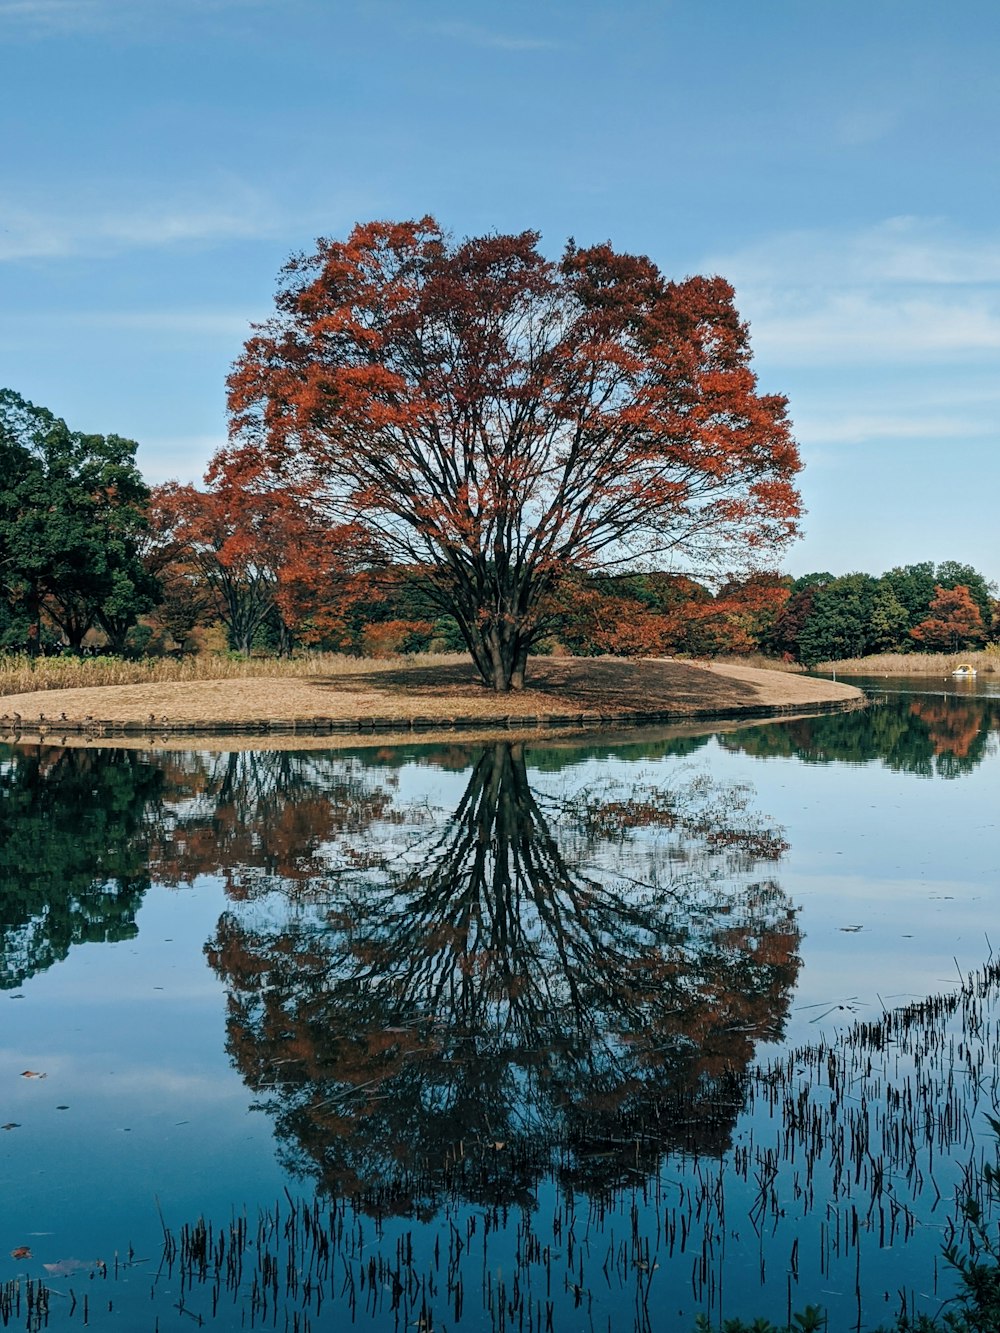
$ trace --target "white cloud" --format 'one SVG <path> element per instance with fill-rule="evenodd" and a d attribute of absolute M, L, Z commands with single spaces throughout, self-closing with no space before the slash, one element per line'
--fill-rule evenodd
<path fill-rule="evenodd" d="M 68 211 L 63 204 L 19 209 L 0 203 L 0 261 L 61 258 L 79 254 L 113 254 L 125 249 L 153 249 L 184 244 L 203 244 L 227 240 L 267 238 L 281 233 L 282 223 L 261 197 L 234 189 L 232 198 L 216 203 L 187 203 L 182 200 L 151 201 L 137 208 L 87 210 L 85 206 Z"/>
<path fill-rule="evenodd" d="M 500 33 L 474 24 L 449 22 L 435 25 L 433 30 L 444 36 L 483 48 L 511 51 L 528 51 L 556 49 L 558 44 L 550 40 L 526 36 Z"/>
<path fill-rule="evenodd" d="M 795 415 L 796 436 L 812 445 L 839 444 L 856 444 L 877 441 L 909 440 L 964 441 L 997 438 L 999 433 L 997 416 L 992 419 L 976 414 L 921 413 L 916 411 L 892 411 L 893 403 L 886 412 L 870 411 L 824 412 L 815 408 Z"/>
<path fill-rule="evenodd" d="M 704 262 L 705 271 L 720 272 L 747 286 L 779 284 L 803 288 L 826 285 L 891 284 L 965 284 L 1000 283 L 1000 234 L 972 235 L 959 233 L 943 219 L 898 216 L 866 228 L 850 231 L 830 229 L 796 230 L 771 234 L 757 243 L 727 254 L 711 255 Z"/>
<path fill-rule="evenodd" d="M 1000 234 L 962 235 L 941 220 L 899 217 L 856 231 L 821 229 L 776 234 L 732 254 L 709 256 L 702 269 L 723 274 L 737 287 L 739 309 L 752 323 L 755 352 L 785 365 L 867 365 L 982 357 L 1000 348 Z"/>
<path fill-rule="evenodd" d="M 202 17 L 215 11 L 239 8 L 247 9 L 264 8 L 273 0 L 0 0 L 0 27 L 32 37 L 57 37 L 81 32 L 113 30 L 144 41 L 155 41 L 163 24 L 174 14 L 186 21 L 193 15 Z"/>
<path fill-rule="evenodd" d="M 834 139 L 836 143 L 848 148 L 866 146 L 884 139 L 896 129 L 902 120 L 901 107 L 856 107 L 842 114 L 836 119 L 834 127 Z"/>
<path fill-rule="evenodd" d="M 817 293 L 807 311 L 794 299 L 795 309 L 783 309 L 779 299 L 754 300 L 752 292 L 738 302 L 743 314 L 751 317 L 753 344 L 757 354 L 784 365 L 799 366 L 835 363 L 841 365 L 909 364 L 917 360 L 958 360 L 1000 350 L 1000 296 L 972 296 L 965 300 L 935 300 L 852 291 L 840 293 Z"/>
<path fill-rule="evenodd" d="M 91 27 L 102 22 L 105 8 L 98 0 L 0 0 L 0 23 L 24 29 L 31 33 L 43 34 L 78 30 Z"/>

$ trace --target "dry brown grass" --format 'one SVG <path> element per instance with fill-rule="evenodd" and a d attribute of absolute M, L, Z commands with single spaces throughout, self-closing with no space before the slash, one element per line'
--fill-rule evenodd
<path fill-rule="evenodd" d="M 722 654 L 713 659 L 715 664 L 723 666 L 743 666 L 750 667 L 756 670 L 763 670 L 795 674 L 804 674 L 808 669 L 801 664 L 767 656 L 760 653 L 750 653 L 738 656 Z"/>
<path fill-rule="evenodd" d="M 221 654 L 206 654 L 182 658 L 148 658 L 133 662 L 111 657 L 83 658 L 41 658 L 34 662 L 22 655 L 0 657 L 0 696 L 41 691 L 159 683 L 276 678 L 302 679 L 316 676 L 333 677 L 363 674 L 381 663 L 398 669 L 417 659 L 361 659 L 333 653 L 315 653 L 292 658 L 243 658 Z M 426 665 L 444 665 L 467 661 L 463 654 L 425 654 L 418 661 Z"/>
<path fill-rule="evenodd" d="M 933 653 L 888 653 L 821 663 L 814 668 L 817 672 L 864 675 L 924 675 L 937 676 L 948 675 L 960 664 L 972 665 L 979 674 L 1000 672 L 1000 644 L 991 644 L 979 651 L 967 650 L 953 654 Z"/>
<path fill-rule="evenodd" d="M 531 662 L 528 688 L 515 694 L 498 695 L 482 687 L 468 658 L 444 655 L 380 661 L 336 658 L 331 665 L 321 658 L 305 659 L 285 675 L 274 675 L 275 663 L 237 663 L 251 670 L 216 678 L 146 679 L 139 682 L 59 689 L 50 676 L 47 690 L 8 695 L 3 701 L 6 724 L 20 727 L 38 719 L 57 732 L 61 723 L 123 722 L 147 724 L 156 731 L 203 722 L 248 723 L 287 720 L 395 719 L 406 724 L 441 720 L 453 725 L 465 717 L 474 723 L 503 718 L 617 718 L 636 713 L 682 717 L 710 713 L 730 715 L 762 709 L 803 707 L 858 698 L 851 686 L 738 665 L 698 664 L 664 660 L 541 658 Z M 271 675 L 260 674 L 259 666 L 270 666 Z"/>

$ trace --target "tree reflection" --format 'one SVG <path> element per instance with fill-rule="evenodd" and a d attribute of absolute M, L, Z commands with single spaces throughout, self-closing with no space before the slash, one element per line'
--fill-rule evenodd
<path fill-rule="evenodd" d="M 132 752 L 45 748 L 5 750 L 0 758 L 0 989 L 11 989 L 66 957 L 73 944 L 131 939 L 136 933 L 135 916 L 149 882 L 146 861 L 146 834 L 151 810 L 156 807 L 163 785 L 163 773 Z"/>
<path fill-rule="evenodd" d="M 299 753 L 279 750 L 160 755 L 168 787 L 176 799 L 155 832 L 149 851 L 151 872 L 158 881 L 173 885 L 190 882 L 200 874 L 218 874 L 231 898 L 255 898 L 280 887 L 296 886 L 302 893 L 318 876 L 325 888 L 331 862 L 331 844 L 360 833 L 376 821 L 391 819 L 395 776 L 390 770 L 363 765 L 356 757 L 321 753 Z"/>
<path fill-rule="evenodd" d="M 793 756 L 810 763 L 883 761 L 890 769 L 926 777 L 954 778 L 973 771 L 990 751 L 990 735 L 1000 730 L 1000 709 L 996 700 L 989 697 L 958 698 L 953 695 L 887 694 L 876 707 L 857 713 L 832 714 L 743 729 L 718 738 L 723 747 L 757 756 Z"/>
<path fill-rule="evenodd" d="M 532 792 L 521 747 L 500 743 L 481 752 L 453 816 L 431 819 L 395 854 L 367 850 L 358 869 L 343 868 L 329 880 L 327 902 L 262 903 L 226 914 L 207 952 L 230 989 L 229 1050 L 247 1081 L 276 1113 L 279 1133 L 293 1167 L 318 1174 L 330 1190 L 428 1201 L 444 1186 L 515 1199 L 548 1168 L 601 1189 L 647 1167 L 672 1146 L 716 1152 L 727 1143 L 742 1095 L 740 1078 L 759 1040 L 779 1037 L 798 966 L 795 912 L 776 883 L 752 877 L 754 864 L 780 855 L 784 843 L 749 814 L 745 793 L 697 781 L 672 794 L 653 788 L 551 795 Z"/>

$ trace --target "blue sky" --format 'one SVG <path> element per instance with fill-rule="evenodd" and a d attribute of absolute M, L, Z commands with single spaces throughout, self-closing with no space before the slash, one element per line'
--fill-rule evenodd
<path fill-rule="evenodd" d="M 917 560 L 961 559 L 1000 579 L 996 512 L 1000 493 L 1000 79 L 1000 4 L 986 0 L 601 0 L 47 0 L 0 0 L 0 381 L 83 429 L 135 437 L 147 479 L 197 479 L 225 432 L 224 379 L 253 321 L 268 315 L 279 266 L 318 235 L 343 236 L 356 220 L 433 215 L 458 235 L 536 227 L 553 257 L 569 237 L 649 254 L 669 276 L 718 271 L 735 283 L 740 311 L 749 321 L 761 387 L 788 395 L 804 462 L 805 535 L 784 560 L 791 572 L 881 570 Z"/>

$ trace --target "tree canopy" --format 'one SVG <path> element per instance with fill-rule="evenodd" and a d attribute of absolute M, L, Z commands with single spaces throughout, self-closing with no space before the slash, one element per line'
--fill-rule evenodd
<path fill-rule="evenodd" d="M 117 652 L 138 615 L 154 607 L 159 589 L 140 559 L 148 491 L 134 462 L 136 442 L 114 435 L 96 435 L 70 430 L 64 421 L 7 389 L 0 390 L 0 580 L 12 616 L 10 630 L 13 637 L 37 647 L 43 610 L 72 648 L 79 648 L 89 628 L 99 625 Z"/>
<path fill-rule="evenodd" d="M 484 680 L 498 691 L 522 686 L 528 651 L 546 629 L 550 597 L 569 569 L 627 568 L 645 560 L 720 572 L 767 563 L 794 535 L 800 500 L 793 482 L 800 465 L 782 397 L 757 393 L 746 329 L 735 308 L 733 288 L 720 277 L 668 281 L 648 258 L 569 243 L 558 264 L 541 255 L 535 232 L 454 241 L 428 216 L 420 221 L 359 224 L 345 241 L 320 240 L 316 253 L 289 261 L 276 300 L 277 314 L 250 337 L 228 383 L 233 435 L 213 474 L 238 487 L 285 484 L 310 493 L 335 522 L 361 520 L 379 560 L 430 569 L 433 597 L 452 616 Z"/>

